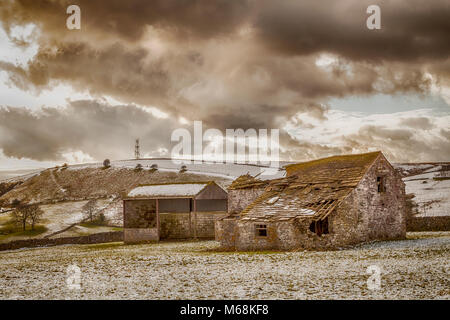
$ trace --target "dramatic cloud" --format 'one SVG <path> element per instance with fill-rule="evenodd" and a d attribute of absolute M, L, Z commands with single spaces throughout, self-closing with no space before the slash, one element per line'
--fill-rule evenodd
<path fill-rule="evenodd" d="M 447 0 L 435 0 L 428 2 L 426 7 L 420 0 L 398 1 L 350 0 L 336 1 L 332 0 L 316 1 L 291 1 L 287 0 L 275 1 L 265 0 L 255 25 L 259 38 L 277 51 L 282 50 L 287 54 L 302 55 L 320 52 L 328 52 L 340 55 L 350 59 L 380 61 L 392 60 L 397 61 L 446 59 L 450 50 L 449 36 L 450 32 L 450 7 Z M 381 29 L 374 32 L 366 28 L 367 10 L 368 6 L 375 4 L 381 6 Z"/>
<path fill-rule="evenodd" d="M 107 157 L 114 159 L 130 158 L 134 151 L 134 138 L 141 137 L 143 152 L 157 157 L 159 148 L 167 148 L 170 144 L 170 135 L 173 130 L 180 127 L 178 123 L 168 119 L 155 118 L 152 114 L 136 106 L 111 106 L 93 101 L 77 101 L 69 104 L 68 108 L 44 108 L 37 113 L 26 109 L 9 107 L 0 109 L 0 146 L 5 156 L 19 158 L 29 158 L 43 161 L 48 160 L 57 160 L 61 161 L 77 157 L 100 159 Z"/>
<path fill-rule="evenodd" d="M 45 108 L 35 116 L 26 110 L 3 109 L 0 114 L 1 145 L 6 155 L 36 159 L 59 159 L 66 150 L 80 151 L 94 158 L 101 158 L 114 151 L 96 147 L 105 143 L 102 133 L 108 128 L 109 134 L 116 137 L 117 148 L 129 145 L 129 136 L 125 137 L 125 132 L 148 139 L 149 149 L 156 150 L 170 141 L 166 138 L 179 119 L 203 120 L 206 126 L 217 128 L 283 128 L 287 123 L 295 123 L 303 129 L 330 126 L 329 99 L 362 95 L 411 93 L 440 94 L 446 98 L 450 89 L 450 7 L 447 0 L 433 0 L 425 5 L 417 0 L 382 1 L 354 0 L 295 1 L 243 0 L 159 0 L 150 2 L 142 0 L 76 0 L 4 0 L 0 5 L 0 22 L 12 42 L 18 47 L 37 46 L 37 53 L 25 64 L 0 60 L 0 70 L 7 73 L 11 84 L 25 91 L 50 90 L 62 84 L 99 98 L 106 96 L 126 106 L 116 107 L 85 101 L 70 104 L 67 108 Z M 292 138 L 286 131 L 281 134 L 286 158 L 312 157 L 383 147 L 382 141 L 391 133 L 398 144 L 391 144 L 387 150 L 423 147 L 430 152 L 429 159 L 444 157 L 445 151 L 426 149 L 426 141 L 416 136 L 408 138 L 412 130 L 431 130 L 437 126 L 429 116 L 404 119 L 393 129 L 368 124 L 351 133 L 334 145 Z M 72 3 L 81 7 L 81 30 L 67 30 L 66 25 L 66 9 Z M 381 30 L 366 29 L 367 7 L 377 3 L 381 8 Z M 155 107 L 169 115 L 168 119 L 157 119 L 131 104 Z M 34 135 L 39 141 L 27 149 L 37 124 L 51 123 L 54 130 Z M 71 136 L 52 137 L 58 126 L 72 130 Z M 34 26 L 24 37 L 14 32 L 15 28 Z M 316 120 L 306 123 L 295 116 L 300 113 Z M 19 127 L 27 127 L 22 134 L 9 123 L 13 118 Z M 418 143 L 400 144 L 401 139 Z M 397 151 L 395 155 L 416 155 Z M 14 146 L 15 139 L 22 142 L 21 146 Z M 8 101 L 0 101 L 0 105 L 8 105 Z M 159 128 L 153 134 L 150 128 Z"/>

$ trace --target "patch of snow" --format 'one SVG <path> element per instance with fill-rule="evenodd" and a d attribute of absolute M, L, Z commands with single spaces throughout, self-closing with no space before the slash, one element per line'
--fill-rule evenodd
<path fill-rule="evenodd" d="M 408 194 L 414 194 L 414 198 L 412 199 L 418 206 L 419 214 L 416 216 L 445 216 L 450 215 L 450 180 L 436 180 L 432 179 L 436 176 L 436 172 L 431 172 L 409 177 L 404 179 L 406 192 Z"/>
<path fill-rule="evenodd" d="M 276 197 L 273 197 L 265 202 L 268 204 L 274 204 L 277 200 L 278 202 L 279 197 L 278 196 L 274 196 Z"/>
<path fill-rule="evenodd" d="M 128 193 L 128 197 L 146 197 L 169 196 L 179 196 L 177 197 L 186 196 L 193 196 L 197 194 L 204 188 L 208 185 L 206 184 L 195 183 L 197 184 L 171 184 L 157 185 L 141 186 L 136 188 L 132 190 Z"/>
<path fill-rule="evenodd" d="M 299 210 L 301 214 L 308 215 L 314 215 L 316 212 L 313 210 L 305 208 L 302 208 Z"/>

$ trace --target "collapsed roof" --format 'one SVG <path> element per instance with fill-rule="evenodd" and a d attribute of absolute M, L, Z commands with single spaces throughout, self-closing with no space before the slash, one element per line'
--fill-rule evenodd
<path fill-rule="evenodd" d="M 230 186 L 228 188 L 229 190 L 233 190 L 251 188 L 258 188 L 267 186 L 270 182 L 269 180 L 261 180 L 254 177 L 247 173 L 247 174 L 239 176 L 238 178 L 234 180 Z"/>
<path fill-rule="evenodd" d="M 242 211 L 241 220 L 273 220 L 282 221 L 297 218 L 311 218 L 315 220 L 321 220 L 326 218 L 358 184 L 368 169 L 382 153 L 377 152 L 363 154 L 336 156 L 286 166 L 287 177 L 270 181 L 266 187 L 264 193 Z"/>

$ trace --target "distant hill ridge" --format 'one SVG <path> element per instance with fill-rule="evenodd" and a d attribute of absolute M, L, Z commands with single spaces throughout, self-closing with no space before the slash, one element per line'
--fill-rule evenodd
<path fill-rule="evenodd" d="M 228 179 L 197 174 L 170 172 L 155 170 L 138 170 L 127 168 L 116 168 L 112 167 L 107 169 L 101 168 L 86 168 L 74 170 L 53 168 L 45 170 L 21 182 L 6 182 L 0 183 L 0 202 L 7 204 L 17 199 L 23 202 L 44 203 L 48 203 L 62 201 L 70 201 L 97 198 L 116 197 L 141 184 L 173 182 L 196 181 L 205 181 L 205 179 L 215 180 L 225 185 L 231 181 Z"/>
<path fill-rule="evenodd" d="M 105 169 L 102 163 L 93 163 L 56 167 L 32 172 L 26 175 L 19 176 L 0 181 L 0 203 L 9 204 L 16 199 L 25 202 L 47 203 L 63 201 L 71 201 L 95 198 L 116 197 L 141 184 L 213 180 L 225 187 L 231 183 L 235 178 L 243 174 L 249 173 L 253 175 L 259 175 L 266 170 L 271 170 L 272 175 L 265 178 L 276 178 L 284 175 L 284 170 L 256 164 L 215 163 L 210 161 L 192 161 L 186 160 L 181 164 L 169 158 L 148 158 L 146 159 L 137 159 L 111 161 L 111 167 Z M 142 167 L 141 171 L 135 168 L 138 164 Z"/>

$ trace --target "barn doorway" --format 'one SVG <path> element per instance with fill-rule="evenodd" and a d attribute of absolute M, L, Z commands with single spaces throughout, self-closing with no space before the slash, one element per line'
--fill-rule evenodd
<path fill-rule="evenodd" d="M 309 228 L 310 231 L 317 234 L 319 236 L 321 236 L 323 234 L 327 234 L 329 233 L 328 226 L 328 217 L 324 218 L 326 219 L 316 221 L 312 221 Z"/>

